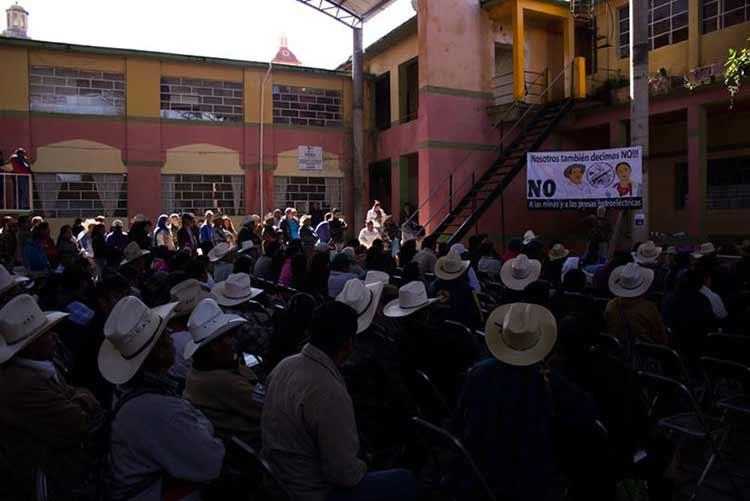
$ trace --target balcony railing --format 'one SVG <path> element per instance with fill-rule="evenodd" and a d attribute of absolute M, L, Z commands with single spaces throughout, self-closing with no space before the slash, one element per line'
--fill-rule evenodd
<path fill-rule="evenodd" d="M 0 212 L 18 212 L 33 211 L 33 182 L 31 174 L 24 174 L 0 172 Z"/>

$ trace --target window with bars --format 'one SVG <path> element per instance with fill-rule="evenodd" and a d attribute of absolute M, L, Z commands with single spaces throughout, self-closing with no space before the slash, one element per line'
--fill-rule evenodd
<path fill-rule="evenodd" d="M 702 33 L 709 33 L 715 31 L 745 22 L 750 21 L 750 0 L 702 0 Z"/>
<path fill-rule="evenodd" d="M 649 0 L 649 49 L 654 50 L 668 45 L 677 43 L 688 39 L 688 0 Z M 629 6 L 625 5 L 618 8 L 619 36 L 618 41 L 619 57 L 624 58 L 629 57 Z"/>
<path fill-rule="evenodd" d="M 301 213 L 308 213 L 314 203 L 319 208 L 326 211 L 336 208 L 343 210 L 343 183 L 341 178 L 323 177 L 299 177 L 275 176 L 275 205 L 280 208 L 289 207 L 294 207 Z"/>

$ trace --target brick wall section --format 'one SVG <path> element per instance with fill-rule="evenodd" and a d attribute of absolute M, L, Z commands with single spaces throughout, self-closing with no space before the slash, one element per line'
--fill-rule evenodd
<path fill-rule="evenodd" d="M 161 103 L 161 117 L 166 118 L 213 121 L 223 121 L 240 122 L 243 118 L 243 90 L 241 82 L 207 80 L 162 76 L 161 81 L 160 97 Z"/>
<path fill-rule="evenodd" d="M 115 73 L 46 66 L 31 66 L 29 71 L 30 99 L 30 111 L 101 115 L 123 115 L 125 108 L 125 90 L 124 75 L 120 73 Z"/>
<path fill-rule="evenodd" d="M 341 208 L 342 204 L 341 195 L 341 178 L 305 177 L 295 177 L 275 176 L 275 205 L 280 208 L 293 207 L 299 211 L 308 212 L 311 203 L 315 203 L 325 211 L 335 207 Z"/>
<path fill-rule="evenodd" d="M 61 218 L 72 219 L 77 217 L 86 218 L 91 218 L 104 213 L 104 208 L 93 178 L 91 174 L 81 174 L 80 182 L 61 183 L 54 211 L 43 211 L 46 218 Z M 117 196 L 117 208 L 114 213 L 114 217 L 127 217 L 127 175 L 122 175 L 122 185 Z M 39 192 L 50 188 L 45 183 L 34 180 L 34 206 L 42 213 L 42 204 L 40 199 Z"/>
<path fill-rule="evenodd" d="M 304 87 L 297 87 L 273 85 L 273 123 L 278 124 L 287 124 L 305 126 L 330 127 L 342 127 L 342 99 L 340 91 Z"/>
<path fill-rule="evenodd" d="M 184 174 L 178 175 L 162 176 L 162 193 L 167 194 L 170 190 L 167 185 L 173 183 L 174 187 L 174 202 L 169 203 L 173 207 L 167 207 L 165 202 L 164 212 L 191 212 L 202 215 L 207 210 L 219 211 L 226 215 L 243 215 L 245 206 L 244 193 L 244 177 L 227 175 L 191 175 Z M 237 178 L 241 179 L 240 199 L 239 210 L 235 210 L 234 192 L 232 182 L 234 178 L 237 182 Z"/>

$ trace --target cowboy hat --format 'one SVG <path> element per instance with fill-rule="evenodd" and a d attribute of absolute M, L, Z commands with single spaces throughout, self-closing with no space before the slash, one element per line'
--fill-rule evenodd
<path fill-rule="evenodd" d="M 541 263 L 537 260 L 530 259 L 524 254 L 519 254 L 516 258 L 506 261 L 503 265 L 500 273 L 503 284 L 510 289 L 521 291 L 529 284 L 535 281 L 539 278 L 541 271 Z"/>
<path fill-rule="evenodd" d="M 485 340 L 489 350 L 495 358 L 507 364 L 517 366 L 528 366 L 542 361 L 551 351 L 555 344 L 557 336 L 557 326 L 555 318 L 549 310 L 541 306 L 527 303 L 514 303 L 497 307 L 488 317 L 485 328 Z"/>
<path fill-rule="evenodd" d="M 377 309 L 384 286 L 384 282 L 378 282 L 367 284 L 361 280 L 357 279 L 352 279 L 347 281 L 341 293 L 337 296 L 335 300 L 351 307 L 357 314 L 357 334 L 361 333 L 369 327 L 373 320 Z"/>
<path fill-rule="evenodd" d="M 124 226 L 122 220 L 117 219 L 112 222 L 112 227 L 124 228 L 122 227 Z"/>
<path fill-rule="evenodd" d="M 239 315 L 227 314 L 223 313 L 217 302 L 210 298 L 201 301 L 194 310 L 188 321 L 188 329 L 192 338 L 187 343 L 184 350 L 184 358 L 188 359 L 192 357 L 196 351 L 230 330 L 248 321 Z"/>
<path fill-rule="evenodd" d="M 635 261 L 640 264 L 650 264 L 656 262 L 662 251 L 662 247 L 657 247 L 653 241 L 648 241 L 638 246 L 637 251 L 632 254 Z"/>
<path fill-rule="evenodd" d="M 526 245 L 532 241 L 538 238 L 539 238 L 532 230 L 528 230 L 524 233 L 523 240 L 523 244 Z"/>
<path fill-rule="evenodd" d="M 210 262 L 216 262 L 220 260 L 230 253 L 234 248 L 229 243 L 225 242 L 221 242 L 214 246 L 208 253 L 208 257 Z"/>
<path fill-rule="evenodd" d="M 0 294 L 4 293 L 16 286 L 29 281 L 29 278 L 22 276 L 10 274 L 7 269 L 2 265 L 0 265 Z"/>
<path fill-rule="evenodd" d="M 650 269 L 642 267 L 636 263 L 628 263 L 613 270 L 609 278 L 609 290 L 616 296 L 624 298 L 633 298 L 641 296 L 647 292 L 653 281 L 654 277 L 654 271 Z"/>
<path fill-rule="evenodd" d="M 696 260 L 707 255 L 716 253 L 716 249 L 713 243 L 707 242 L 700 245 L 700 246 L 692 255 Z"/>
<path fill-rule="evenodd" d="M 246 240 L 242 242 L 241 241 L 240 247 L 237 252 L 239 253 L 237 254 L 245 253 L 249 251 L 254 248 L 255 248 L 255 244 L 250 240 Z"/>
<path fill-rule="evenodd" d="M 200 301 L 208 297 L 208 293 L 202 289 L 199 281 L 195 279 L 187 279 L 175 285 L 170 291 L 171 301 L 177 301 L 178 303 L 174 310 L 174 316 L 180 316 L 189 315 Z"/>
<path fill-rule="evenodd" d="M 428 298 L 424 283 L 420 281 L 412 281 L 403 286 L 399 290 L 399 298 L 391 301 L 385 306 L 384 311 L 385 316 L 395 318 L 407 316 L 440 300 L 436 298 Z"/>
<path fill-rule="evenodd" d="M 44 333 L 48 331 L 68 315 L 67 313 L 53 311 L 43 312 L 33 298 L 27 294 L 21 294 L 11 299 L 0 311 L 0 363 L 6 362 Z"/>
<path fill-rule="evenodd" d="M 140 248 L 136 242 L 131 242 L 123 249 L 123 259 L 120 264 L 121 266 L 125 265 L 142 257 L 146 255 L 150 254 L 150 251 L 146 250 Z"/>
<path fill-rule="evenodd" d="M 133 222 L 136 223 L 141 222 L 145 222 L 145 217 L 143 214 L 139 213 L 133 217 Z"/>
<path fill-rule="evenodd" d="M 459 255 L 463 256 L 463 254 L 467 252 L 466 248 L 465 247 L 462 243 L 457 243 L 452 245 L 451 246 L 449 250 L 450 251 L 456 251 Z"/>
<path fill-rule="evenodd" d="M 464 274 L 470 265 L 470 261 L 466 260 L 462 260 L 460 254 L 454 250 L 450 250 L 448 254 L 438 259 L 436 263 L 434 272 L 437 277 L 443 280 L 449 281 L 458 278 Z"/>
<path fill-rule="evenodd" d="M 379 282 L 383 283 L 385 285 L 389 284 L 390 280 L 390 276 L 386 273 L 382 271 L 372 270 L 367 272 L 365 279 L 365 284 L 370 285 L 368 284 L 373 284 Z"/>
<path fill-rule="evenodd" d="M 558 243 L 553 245 L 548 254 L 550 261 L 555 261 L 566 258 L 571 252 L 563 246 L 565 245 Z"/>
<path fill-rule="evenodd" d="M 238 305 L 248 301 L 261 294 L 264 290 L 251 287 L 251 280 L 249 275 L 245 273 L 238 273 L 234 274 L 230 274 L 227 279 L 215 285 L 211 290 L 212 298 L 220 305 L 229 307 Z"/>
<path fill-rule="evenodd" d="M 123 384 L 131 380 L 153 349 L 161 335 L 165 330 L 169 319 L 178 303 L 174 302 L 153 308 L 149 308 L 135 296 L 126 296 L 117 303 L 105 322 L 104 331 L 105 340 L 103 341 L 98 354 L 98 366 L 101 373 L 106 380 L 113 384 Z"/>

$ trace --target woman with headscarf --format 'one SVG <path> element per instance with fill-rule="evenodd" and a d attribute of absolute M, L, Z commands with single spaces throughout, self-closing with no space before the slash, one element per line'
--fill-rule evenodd
<path fill-rule="evenodd" d="M 157 225 L 153 235 L 153 247 L 157 248 L 163 246 L 171 251 L 175 250 L 174 240 L 172 238 L 171 231 L 169 227 L 169 217 L 165 214 L 158 216 Z"/>

